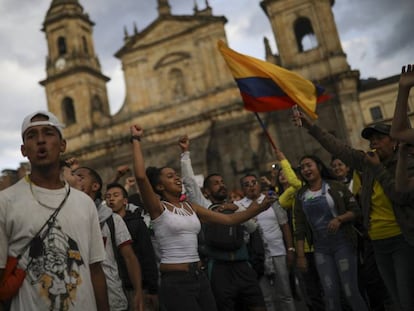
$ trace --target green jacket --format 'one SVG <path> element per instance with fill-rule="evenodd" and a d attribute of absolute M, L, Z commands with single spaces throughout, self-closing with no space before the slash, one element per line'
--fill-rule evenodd
<path fill-rule="evenodd" d="M 340 159 L 349 166 L 357 171 L 361 172 L 361 181 L 362 185 L 360 199 L 364 227 L 366 231 L 369 227 L 369 223 L 371 208 L 371 199 L 373 192 L 374 180 L 378 181 L 391 202 L 397 222 L 407 242 L 414 246 L 414 193 L 403 193 L 395 191 L 395 177 L 397 161 L 397 154 L 388 160 L 375 167 L 370 166 L 365 163 L 365 153 L 361 151 L 352 148 L 326 131 L 315 125 L 310 128 L 309 133 L 329 152 Z M 414 176 L 414 159 L 410 157 L 408 164 L 409 176 Z"/>

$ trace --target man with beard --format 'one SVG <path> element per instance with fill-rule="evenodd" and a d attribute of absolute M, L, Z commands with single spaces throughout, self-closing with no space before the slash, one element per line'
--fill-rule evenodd
<path fill-rule="evenodd" d="M 248 310 L 260 311 L 265 309 L 264 299 L 258 281 L 258 275 L 252 266 L 262 266 L 263 260 L 263 253 L 258 260 L 261 264 L 255 264 L 249 256 L 248 243 L 250 239 L 249 248 L 261 248 L 257 253 L 263 252 L 263 245 L 254 222 L 250 220 L 241 225 L 230 226 L 203 224 L 199 242 L 204 244 L 202 249 L 207 257 L 209 275 L 218 310 L 225 311 L 241 310 L 241 306 L 247 306 Z M 195 176 L 192 168 L 189 149 L 189 138 L 185 136 L 179 139 L 179 145 L 181 149 L 181 170 L 185 189 L 188 200 L 199 204 L 214 211 L 226 213 L 231 213 L 244 210 L 243 206 L 239 207 L 231 203 L 227 203 L 228 191 L 221 174 L 210 174 L 205 178 L 203 186 L 204 195 L 196 182 Z"/>

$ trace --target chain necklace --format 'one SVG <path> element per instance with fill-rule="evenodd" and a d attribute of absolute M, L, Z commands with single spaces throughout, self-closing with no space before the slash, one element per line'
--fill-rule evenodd
<path fill-rule="evenodd" d="M 66 192 L 65 196 L 61 202 L 58 206 L 59 207 L 53 207 L 43 203 L 36 197 L 34 192 L 33 189 L 33 185 L 32 187 L 33 182 L 31 181 L 30 177 L 28 177 L 30 189 L 32 195 L 36 202 L 43 207 L 50 209 L 55 209 L 60 207 L 63 206 L 63 205 L 67 199 L 70 193 L 70 187 L 66 182 L 65 184 Z"/>

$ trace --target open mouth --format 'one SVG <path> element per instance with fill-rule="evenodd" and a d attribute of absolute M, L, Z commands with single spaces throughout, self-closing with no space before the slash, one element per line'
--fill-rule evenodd
<path fill-rule="evenodd" d="M 43 158 L 47 156 L 47 152 L 46 148 L 39 148 L 37 151 L 36 155 L 40 158 Z"/>
<path fill-rule="evenodd" d="M 306 173 L 308 174 L 304 174 L 304 176 L 306 179 L 310 179 L 313 175 L 312 173 Z"/>

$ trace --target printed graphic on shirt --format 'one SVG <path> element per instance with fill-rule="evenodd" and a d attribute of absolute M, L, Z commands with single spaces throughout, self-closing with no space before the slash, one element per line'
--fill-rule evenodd
<path fill-rule="evenodd" d="M 77 289 L 82 282 L 81 276 L 79 271 L 80 267 L 84 262 L 81 256 L 77 243 L 62 231 L 58 221 L 48 224 L 49 231 L 43 241 L 39 238 L 32 243 L 29 252 L 27 275 L 32 286 L 36 287 L 40 295 L 49 306 L 49 310 L 59 310 L 64 311 L 69 309 L 76 299 Z M 46 233 L 47 228 L 39 235 L 43 237 Z"/>

